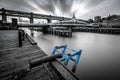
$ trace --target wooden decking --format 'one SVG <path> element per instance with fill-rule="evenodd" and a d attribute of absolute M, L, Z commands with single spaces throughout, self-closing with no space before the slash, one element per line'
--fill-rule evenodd
<path fill-rule="evenodd" d="M 18 30 L 7 30 L 3 31 L 0 31 L 0 80 L 16 80 L 14 79 L 21 80 L 62 80 L 77 80 L 73 73 L 72 73 L 62 65 L 57 60 L 52 62 L 44 63 L 41 65 L 31 69 L 32 70 L 28 71 L 29 69 L 29 62 L 36 59 L 46 56 L 48 56 L 36 45 L 32 45 L 26 37 L 24 41 L 23 42 L 23 46 L 21 47 L 18 46 Z"/>

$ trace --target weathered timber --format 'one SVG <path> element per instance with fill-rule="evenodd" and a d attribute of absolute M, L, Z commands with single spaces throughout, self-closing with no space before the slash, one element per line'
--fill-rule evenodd
<path fill-rule="evenodd" d="M 52 65 L 56 70 L 60 77 L 61 75 L 62 79 L 67 80 L 79 80 L 73 73 L 66 68 L 63 64 L 56 60 L 57 61 L 54 61 L 51 63 Z M 68 78 L 68 76 L 69 76 L 69 77 Z"/>
<path fill-rule="evenodd" d="M 30 62 L 30 68 L 32 68 L 42 64 L 47 62 L 51 62 L 55 60 L 57 59 L 55 58 L 61 58 L 63 56 L 60 54 L 54 54 L 56 55 L 48 56 L 44 57 Z"/>
<path fill-rule="evenodd" d="M 57 62 L 52 61 L 54 62 L 49 61 L 45 63 L 43 63 L 44 61 L 39 65 L 38 65 L 30 70 L 30 65 L 29 63 L 36 60 L 40 60 L 40 58 L 47 57 L 49 57 L 36 45 L 31 45 L 31 43 L 25 36 L 24 41 L 22 38 L 22 47 L 19 47 L 18 34 L 18 30 L 7 30 L 5 31 L 0 31 L 0 80 L 37 80 L 35 79 L 42 80 L 65 80 L 69 79 L 73 80 L 77 80 L 77 78 L 68 70 L 64 67 L 62 67 L 62 65 Z M 65 76 L 61 74 L 62 71 L 66 71 L 65 70 L 67 71 L 63 74 L 68 75 L 69 73 L 69 76 Z M 57 67 L 59 68 L 56 68 Z M 66 78 L 67 77 L 69 78 Z"/>
<path fill-rule="evenodd" d="M 37 44 L 30 36 L 29 37 L 27 33 L 26 36 L 29 41 L 32 45 L 37 45 Z"/>

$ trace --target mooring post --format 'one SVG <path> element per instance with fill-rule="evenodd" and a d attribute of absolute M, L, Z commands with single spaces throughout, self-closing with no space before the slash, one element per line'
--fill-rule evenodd
<path fill-rule="evenodd" d="M 26 31 L 22 30 L 22 39 L 24 42 L 25 38 L 25 32 Z"/>
<path fill-rule="evenodd" d="M 18 30 L 18 41 L 19 47 L 22 47 L 22 31 L 20 30 Z"/>
<path fill-rule="evenodd" d="M 32 29 L 31 32 L 31 36 L 34 37 L 34 33 Z"/>
<path fill-rule="evenodd" d="M 30 62 L 30 69 L 37 66 L 41 65 L 42 63 L 51 62 L 55 60 L 57 59 L 55 58 L 61 58 L 63 56 L 60 54 L 54 54 L 56 55 L 46 56 L 45 56 L 39 59 L 34 60 Z"/>

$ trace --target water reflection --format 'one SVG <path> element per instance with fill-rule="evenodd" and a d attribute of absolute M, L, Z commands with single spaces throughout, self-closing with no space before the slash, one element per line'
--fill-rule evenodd
<path fill-rule="evenodd" d="M 82 49 L 83 51 L 76 73 L 77 76 L 82 80 L 120 80 L 120 75 L 119 77 L 120 71 L 120 40 L 120 36 L 111 35 L 101 34 L 89 33 L 77 32 L 73 33 L 73 37 L 71 38 L 64 38 L 53 35 L 45 34 L 47 35 L 40 33 L 42 32 L 34 32 L 35 34 L 34 39 L 43 50 L 49 55 L 56 45 L 57 46 L 66 44 L 68 45 L 75 49 Z"/>

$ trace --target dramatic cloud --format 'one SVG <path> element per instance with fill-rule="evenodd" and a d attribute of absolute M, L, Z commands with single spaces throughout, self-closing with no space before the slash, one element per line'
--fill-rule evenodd
<path fill-rule="evenodd" d="M 7 9 L 20 10 L 25 11 L 38 13 L 52 15 L 68 17 L 72 17 L 73 14 L 75 14 L 77 18 L 86 19 L 93 18 L 93 17 L 98 15 L 101 16 L 106 16 L 110 14 L 119 14 L 120 12 L 120 7 L 119 3 L 120 5 L 120 0 L 0 0 L 0 8 L 4 8 L 3 7 Z"/>

